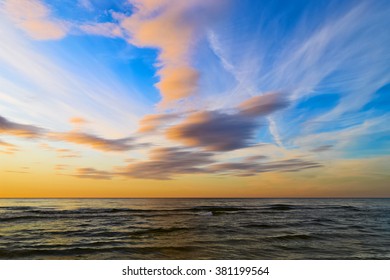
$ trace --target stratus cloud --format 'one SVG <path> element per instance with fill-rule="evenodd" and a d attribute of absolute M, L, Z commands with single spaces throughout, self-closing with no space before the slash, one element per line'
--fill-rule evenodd
<path fill-rule="evenodd" d="M 133 0 L 129 2 L 134 5 L 136 9 L 132 15 L 121 21 L 121 26 L 126 30 L 130 37 L 129 42 L 140 47 L 150 47 L 159 49 L 158 59 L 161 67 L 157 74 L 160 76 L 160 81 L 157 86 L 163 98 L 163 102 L 175 100 L 189 96 L 196 91 L 199 75 L 198 71 L 191 65 L 191 48 L 197 38 L 200 34 L 201 26 L 209 19 L 215 16 L 219 1 L 200 1 L 190 0 L 186 1 L 178 0 Z"/>
<path fill-rule="evenodd" d="M 63 38 L 66 34 L 67 28 L 65 23 L 52 18 L 49 8 L 45 4 L 38 0 L 6 0 L 4 4 L 4 11 L 16 25 L 27 33 L 31 37 L 38 40 L 59 39 Z"/>
<path fill-rule="evenodd" d="M 0 134 L 5 134 L 19 137 L 28 138 L 37 138 L 41 136 L 42 135 L 43 129 L 36 126 L 30 125 L 21 124 L 10 121 L 4 117 L 0 116 Z"/>
<path fill-rule="evenodd" d="M 122 176 L 136 178 L 167 180 L 176 175 L 204 173 L 208 171 L 203 167 L 214 162 L 212 158 L 213 153 L 192 151 L 176 147 L 171 147 L 169 148 L 155 148 L 150 151 L 149 160 L 137 162 L 130 164 L 125 167 L 118 168 L 116 174 Z"/>
<path fill-rule="evenodd" d="M 88 146 L 94 149 L 104 151 L 126 151 L 131 149 L 135 147 L 133 143 L 133 139 L 129 137 L 125 138 L 115 139 L 108 139 L 104 138 L 91 134 L 80 132 L 71 131 L 71 132 L 62 132 L 49 133 L 48 137 L 52 140 L 62 141 Z"/>

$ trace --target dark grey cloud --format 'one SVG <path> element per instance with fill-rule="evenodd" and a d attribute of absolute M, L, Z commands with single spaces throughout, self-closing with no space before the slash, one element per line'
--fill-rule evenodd
<path fill-rule="evenodd" d="M 215 111 L 201 112 L 190 115 L 185 121 L 166 130 L 166 135 L 168 139 L 177 141 L 187 146 L 200 147 L 206 150 L 213 151 L 226 151 L 233 150 L 250 146 L 255 135 L 256 129 L 261 125 L 255 119 L 246 117 L 239 114 L 228 114 Z"/>
<path fill-rule="evenodd" d="M 253 97 L 243 102 L 236 108 L 234 113 L 227 113 L 219 111 L 206 111 L 189 114 L 185 120 L 178 124 L 169 127 L 165 132 L 167 138 L 181 143 L 187 146 L 196 147 L 200 147 L 205 150 L 212 151 L 228 151 L 247 147 L 253 145 L 256 131 L 260 128 L 262 124 L 258 117 L 263 117 L 288 106 L 289 104 L 285 94 L 278 92 L 275 92 Z"/>

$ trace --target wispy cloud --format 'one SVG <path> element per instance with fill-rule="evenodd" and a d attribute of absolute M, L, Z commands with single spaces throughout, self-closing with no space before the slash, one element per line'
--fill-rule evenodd
<path fill-rule="evenodd" d="M 105 22 L 101 23 L 90 23 L 79 26 L 80 31 L 81 31 L 88 34 L 95 35 L 103 36 L 111 38 L 124 38 L 124 35 L 122 29 L 117 23 L 108 22 Z"/>
<path fill-rule="evenodd" d="M 4 3 L 4 9 L 13 22 L 27 33 L 31 37 L 38 40 L 59 39 L 63 38 L 67 32 L 67 24 L 52 17 L 50 9 L 40 0 L 6 0 Z"/>
<path fill-rule="evenodd" d="M 76 170 L 76 174 L 72 175 L 72 176 L 80 178 L 89 179 L 97 179 L 108 180 L 112 179 L 112 173 L 110 172 L 99 170 L 92 168 L 80 168 Z"/>
<path fill-rule="evenodd" d="M 332 149 L 333 145 L 323 145 L 319 146 L 315 148 L 310 150 L 312 152 L 322 152 Z"/>
<path fill-rule="evenodd" d="M 53 141 L 59 141 L 87 146 L 96 150 L 105 151 L 126 151 L 145 146 L 145 145 L 135 143 L 135 139 L 131 137 L 128 137 L 116 139 L 108 139 L 92 134 L 79 131 L 61 132 L 55 132 L 32 125 L 21 124 L 10 121 L 0 115 L 0 134 L 10 135 L 13 136 L 30 139 L 34 139 L 38 138 Z M 57 151 L 61 157 L 75 157 L 79 155 L 73 151 L 66 149 L 57 149 L 50 146 L 46 143 L 42 143 L 40 147 L 47 150 Z M 5 141 L 2 145 L 6 145 Z"/>
<path fill-rule="evenodd" d="M 84 124 L 89 122 L 85 119 L 81 117 L 73 117 L 69 119 L 69 122 L 72 124 L 79 125 Z"/>
<path fill-rule="evenodd" d="M 312 161 L 296 158 L 294 159 L 287 159 L 278 161 L 260 162 L 256 162 L 254 161 L 250 162 L 246 161 L 242 162 L 236 162 L 220 163 L 209 166 L 209 170 L 218 173 L 223 174 L 227 174 L 237 176 L 253 176 L 260 173 L 267 172 L 296 172 L 312 168 L 317 168 L 322 166 L 322 164 Z"/>
<path fill-rule="evenodd" d="M 44 131 L 42 128 L 36 126 L 23 124 L 18 123 L 10 121 L 4 117 L 0 116 L 0 134 L 5 134 L 19 137 L 28 138 L 36 138 L 41 137 Z"/>
<path fill-rule="evenodd" d="M 177 114 L 149 114 L 151 115 L 147 115 L 140 119 L 139 124 L 139 128 L 138 130 L 140 133 L 155 132 L 159 129 L 160 129 L 166 126 L 172 122 L 170 121 L 177 120 L 181 116 Z"/>
<path fill-rule="evenodd" d="M 60 141 L 64 141 L 69 143 L 73 143 L 90 147 L 97 150 L 106 151 L 127 151 L 136 147 L 134 143 L 134 139 L 130 137 L 118 139 L 108 139 L 91 134 L 80 132 L 74 131 L 69 132 L 53 132 L 48 134 L 49 139 L 54 140 Z"/>
<path fill-rule="evenodd" d="M 2 44 L 0 44 L 0 69 L 5 75 L 0 78 L 1 89 L 0 94 L 1 101 L 0 108 L 3 114 L 9 116 L 28 119 L 52 129 L 66 129 L 69 125 L 68 120 L 75 116 L 86 116 L 92 122 L 88 125 L 100 133 L 110 133 L 120 138 L 122 131 L 135 129 L 138 115 L 143 115 L 147 110 L 145 104 L 141 104 L 139 91 L 130 84 L 125 84 L 103 63 L 87 53 L 80 58 L 68 54 L 58 57 L 49 54 L 32 41 L 22 36 L 15 30 L 15 26 L 8 21 L 6 17 L 0 17 L 0 31 L 2 35 Z M 55 53 L 63 51 L 60 47 L 56 47 Z M 20 108 L 16 112 L 13 108 Z"/>
<path fill-rule="evenodd" d="M 298 158 L 293 158 L 274 161 L 267 160 L 267 157 L 261 156 L 256 156 L 245 158 L 240 161 L 232 162 L 220 162 L 215 159 L 215 154 L 210 152 L 203 152 L 181 147 L 168 147 L 164 148 L 155 148 L 149 151 L 149 159 L 142 161 L 132 161 L 127 166 L 121 167 L 117 167 L 112 171 L 100 171 L 93 168 L 80 168 L 75 176 L 83 178 L 110 179 L 116 177 L 122 177 L 142 179 L 169 180 L 185 175 L 197 174 L 199 175 L 212 174 L 220 176 L 254 176 L 260 173 L 271 172 L 296 172 L 309 169 L 322 167 L 322 164 L 314 161 Z"/>
<path fill-rule="evenodd" d="M 11 155 L 18 151 L 19 150 L 17 146 L 13 144 L 0 140 L 0 153 L 5 154 Z"/>
<path fill-rule="evenodd" d="M 63 148 L 60 148 L 55 150 L 57 153 L 59 158 L 79 158 L 81 157 L 80 153 L 72 150 Z"/>
<path fill-rule="evenodd" d="M 174 147 L 170 147 L 168 148 L 155 148 L 150 151 L 149 156 L 149 160 L 145 161 L 140 161 L 130 164 L 125 167 L 117 168 L 116 174 L 126 177 L 156 179 L 163 180 L 170 179 L 174 176 L 188 174 L 204 173 L 205 171 L 204 166 L 213 162 L 212 153 L 187 150 L 182 148 Z"/>
<path fill-rule="evenodd" d="M 241 103 L 238 107 L 240 110 L 240 114 L 244 116 L 251 117 L 256 117 L 268 115 L 274 112 L 287 107 L 290 104 L 286 97 L 287 94 L 279 92 L 271 92 L 273 93 L 268 93 L 261 95 L 252 97 L 248 99 Z"/>

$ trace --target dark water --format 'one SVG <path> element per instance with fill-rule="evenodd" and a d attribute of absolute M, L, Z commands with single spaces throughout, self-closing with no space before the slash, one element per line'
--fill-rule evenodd
<path fill-rule="evenodd" d="M 390 199 L 0 199 L 0 259 L 390 259 Z"/>

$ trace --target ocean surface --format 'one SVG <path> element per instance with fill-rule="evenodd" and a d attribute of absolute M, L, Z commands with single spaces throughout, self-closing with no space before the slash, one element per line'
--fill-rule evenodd
<path fill-rule="evenodd" d="M 0 259 L 390 259 L 390 199 L 0 199 Z"/>

